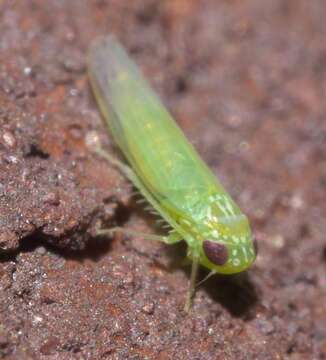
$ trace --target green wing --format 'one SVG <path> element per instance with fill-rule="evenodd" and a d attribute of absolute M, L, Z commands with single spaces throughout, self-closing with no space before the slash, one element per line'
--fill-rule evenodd
<path fill-rule="evenodd" d="M 192 203 L 204 195 L 208 196 L 212 193 L 223 193 L 225 190 L 199 156 L 165 108 L 157 96 L 144 79 L 137 67 L 130 59 L 122 47 L 111 37 L 105 37 L 95 42 L 90 52 L 89 64 L 90 78 L 102 111 L 116 143 L 117 143 L 140 180 L 160 204 L 164 204 L 170 211 L 183 212 L 192 207 Z"/>

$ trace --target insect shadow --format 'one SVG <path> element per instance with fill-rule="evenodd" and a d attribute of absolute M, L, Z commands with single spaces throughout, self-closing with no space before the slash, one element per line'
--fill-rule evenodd
<path fill-rule="evenodd" d="M 251 280 L 249 271 L 233 275 L 228 275 L 216 274 L 206 280 L 198 286 L 198 289 L 204 290 L 213 301 L 222 305 L 232 316 L 241 318 L 245 320 L 250 320 L 254 315 L 252 310 L 254 309 L 259 300 L 259 294 L 254 284 Z M 184 242 L 166 247 L 165 251 L 170 258 L 170 262 L 167 271 L 173 271 L 182 268 L 188 277 L 190 277 L 190 261 L 185 257 L 187 246 Z M 198 283 L 208 275 L 206 269 L 201 268 L 199 272 Z"/>
<path fill-rule="evenodd" d="M 59 246 L 55 243 L 59 240 L 54 239 L 52 240 L 40 231 L 35 231 L 34 233 L 24 238 L 17 249 L 9 253 L 0 253 L 0 262 L 15 261 L 16 257 L 21 253 L 27 253 L 36 251 L 39 248 L 43 248 L 50 253 L 57 255 L 64 258 L 81 262 L 86 259 L 90 259 L 96 261 L 107 254 L 111 249 L 112 245 L 112 241 L 104 241 L 96 238 L 86 242 L 82 248 L 75 248 Z"/>
<path fill-rule="evenodd" d="M 26 252 L 33 252 L 38 248 L 42 247 L 52 253 L 60 256 L 64 258 L 82 262 L 86 259 L 97 261 L 108 254 L 116 245 L 118 241 L 115 237 L 105 236 L 94 236 L 91 234 L 86 234 L 86 232 L 91 226 L 86 224 L 78 230 L 74 230 L 69 233 L 65 234 L 64 238 L 57 239 L 59 238 L 52 237 L 43 233 L 42 229 L 39 229 L 22 239 L 18 248 L 9 253 L 0 253 L 0 263 L 12 260 L 13 262 L 19 253 Z M 130 214 L 130 209 L 117 201 L 116 202 L 117 206 L 115 210 L 115 221 L 119 224 L 123 224 L 128 221 Z"/>
<path fill-rule="evenodd" d="M 240 317 L 246 320 L 251 318 L 254 315 L 250 312 L 258 302 L 259 298 L 256 288 L 250 278 L 250 274 L 247 272 L 237 274 L 235 275 L 223 275 L 217 274 L 209 279 L 200 286 L 208 293 L 213 300 L 219 303 L 230 312 L 230 314 L 236 317 Z"/>

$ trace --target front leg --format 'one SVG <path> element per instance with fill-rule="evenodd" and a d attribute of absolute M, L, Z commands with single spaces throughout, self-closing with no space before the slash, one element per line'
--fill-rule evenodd
<path fill-rule="evenodd" d="M 186 300 L 184 307 L 184 311 L 187 313 L 190 311 L 192 304 L 193 297 L 195 292 L 197 275 L 198 275 L 199 263 L 199 256 L 194 256 L 192 261 L 192 265 L 190 281 L 189 287 L 187 291 Z"/>

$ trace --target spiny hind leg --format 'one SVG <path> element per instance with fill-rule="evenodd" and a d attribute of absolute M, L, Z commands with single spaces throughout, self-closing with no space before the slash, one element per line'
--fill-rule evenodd
<path fill-rule="evenodd" d="M 98 145 L 93 150 L 100 156 L 105 159 L 111 164 L 119 170 L 124 175 L 129 179 L 131 180 L 130 177 L 130 173 L 131 175 L 132 171 L 130 167 L 113 156 L 108 152 Z"/>
<path fill-rule="evenodd" d="M 94 131 L 90 131 L 87 135 L 85 140 L 87 145 L 90 150 L 106 160 L 112 165 L 117 168 L 126 176 L 128 176 L 127 174 L 129 170 L 129 166 L 120 161 L 113 156 L 108 152 L 102 148 L 100 140 L 98 134 Z"/>
<path fill-rule="evenodd" d="M 174 220 L 167 214 L 163 211 L 161 207 L 157 201 L 142 183 L 135 172 L 127 165 L 120 161 L 104 150 L 100 146 L 96 146 L 96 153 L 107 160 L 107 161 L 120 170 L 122 174 L 126 176 L 134 185 L 140 192 L 144 197 L 153 207 L 156 212 L 174 229 L 175 224 Z M 179 235 L 176 231 L 171 231 L 168 237 L 163 237 L 165 242 L 169 244 L 173 244 L 183 240 L 183 237 Z"/>

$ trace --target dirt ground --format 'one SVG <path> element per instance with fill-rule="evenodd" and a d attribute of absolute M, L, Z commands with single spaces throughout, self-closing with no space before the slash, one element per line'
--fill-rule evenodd
<path fill-rule="evenodd" d="M 211 359 L 326 359 L 326 78 L 326 5 L 324 0 L 220 0 L 125 0 L 35 1 L 2 0 L 0 6 L 0 357 L 6 359 L 159 359 Z M 186 134 L 248 216 L 259 244 L 259 255 L 251 270 L 239 276 L 211 278 L 197 290 L 192 311 L 188 316 L 182 310 L 189 279 L 189 266 L 184 263 L 185 245 L 167 246 L 149 240 L 119 236 L 109 239 L 95 237 L 96 226 L 107 227 L 117 225 L 148 232 L 159 232 L 153 220 L 134 200 L 130 184 L 115 170 L 89 150 L 86 140 L 96 133 L 108 149 L 114 150 L 91 93 L 86 70 L 87 49 L 94 37 L 114 33 L 127 48 L 156 88 Z"/>

